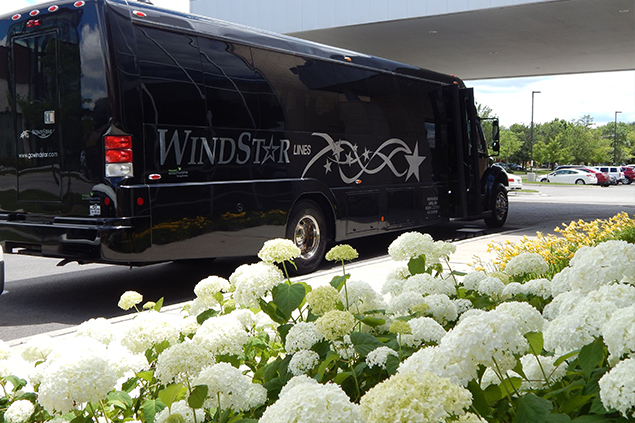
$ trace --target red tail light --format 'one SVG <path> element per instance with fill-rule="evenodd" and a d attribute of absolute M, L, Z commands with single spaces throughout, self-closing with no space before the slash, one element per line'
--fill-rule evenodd
<path fill-rule="evenodd" d="M 124 177 L 133 176 L 133 163 L 132 136 L 126 135 L 108 135 L 104 137 L 105 157 L 105 172 L 107 177 Z"/>
<path fill-rule="evenodd" d="M 106 163 L 117 163 L 132 162 L 132 150 L 106 150 Z"/>
<path fill-rule="evenodd" d="M 132 149 L 132 136 L 105 136 L 105 145 L 106 149 Z"/>

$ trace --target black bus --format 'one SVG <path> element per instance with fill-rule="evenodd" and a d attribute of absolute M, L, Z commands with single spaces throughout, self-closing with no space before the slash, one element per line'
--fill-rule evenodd
<path fill-rule="evenodd" d="M 444 219 L 484 219 L 490 226 L 501 226 L 507 217 L 506 177 L 499 167 L 490 167 L 486 140 L 474 105 L 473 92 L 455 77 L 395 62 L 209 18 L 170 11 L 132 0 L 60 0 L 0 18 L 0 240 L 5 253 L 35 254 L 69 261 L 138 265 L 168 261 L 255 254 L 267 239 L 282 237 L 293 239 L 303 252 L 297 264 L 301 273 L 317 269 L 330 242 L 433 224 Z"/>

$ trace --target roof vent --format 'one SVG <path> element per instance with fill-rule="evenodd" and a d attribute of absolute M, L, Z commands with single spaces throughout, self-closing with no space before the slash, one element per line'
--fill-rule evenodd
<path fill-rule="evenodd" d="M 152 5 L 154 4 L 149 0 L 136 0 L 141 3 L 144 3 Z"/>

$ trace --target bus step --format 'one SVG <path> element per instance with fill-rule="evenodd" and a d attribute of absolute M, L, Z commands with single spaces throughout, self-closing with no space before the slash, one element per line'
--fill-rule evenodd
<path fill-rule="evenodd" d="M 473 227 L 464 227 L 456 230 L 455 233 L 454 241 L 465 239 L 472 237 L 478 236 L 485 235 L 485 228 Z"/>

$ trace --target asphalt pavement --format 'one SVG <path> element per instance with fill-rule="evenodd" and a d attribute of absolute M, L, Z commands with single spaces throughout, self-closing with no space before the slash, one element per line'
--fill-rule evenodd
<path fill-rule="evenodd" d="M 516 242 L 525 237 L 535 237 L 537 231 L 545 233 L 554 233 L 552 224 L 548 224 L 528 228 L 497 233 L 488 235 L 468 234 L 469 238 L 460 239 L 453 242 L 456 247 L 456 252 L 450 256 L 450 267 L 454 270 L 466 272 L 472 270 L 471 266 L 476 256 L 485 262 L 494 258 L 494 253 L 488 251 L 488 245 L 493 242 L 504 242 L 508 240 Z M 346 272 L 351 274 L 351 279 L 365 281 L 377 291 L 381 293 L 381 288 L 389 272 L 399 265 L 386 256 L 364 260 L 356 261 L 346 265 Z M 328 284 L 334 276 L 341 275 L 341 267 L 335 267 L 332 269 L 319 271 L 307 276 L 296 277 L 293 281 L 303 281 L 314 287 Z M 45 333 L 52 337 L 65 337 L 74 336 L 77 326 Z M 180 315 L 184 303 L 180 303 L 162 308 L 162 312 Z M 6 342 L 11 347 L 20 348 L 33 337 L 26 337 Z M 111 323 L 118 324 L 126 321 L 134 317 L 135 313 L 130 313 L 125 315 L 109 319 Z M 467 235 L 457 231 L 457 237 L 463 237 Z"/>

